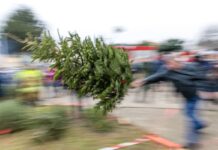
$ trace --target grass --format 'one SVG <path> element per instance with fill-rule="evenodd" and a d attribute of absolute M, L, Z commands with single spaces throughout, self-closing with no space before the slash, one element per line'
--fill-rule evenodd
<path fill-rule="evenodd" d="M 79 122 L 74 122 L 71 127 L 66 134 L 65 137 L 57 141 L 49 142 L 47 142 L 43 144 L 37 144 L 35 143 L 31 140 L 32 134 L 31 130 L 16 133 L 7 135 L 1 135 L 0 138 L 0 146 L 1 150 L 51 150 L 97 150 L 101 148 L 108 147 L 121 143 L 125 142 L 129 142 L 137 138 L 140 138 L 145 132 L 133 126 L 118 126 L 113 132 L 107 133 L 97 133 L 92 130 L 91 130 L 84 125 L 84 122 L 78 121 Z M 165 150 L 164 148 L 155 144 L 151 142 L 147 142 L 145 143 L 133 146 L 126 148 L 123 149 L 127 150 Z"/>

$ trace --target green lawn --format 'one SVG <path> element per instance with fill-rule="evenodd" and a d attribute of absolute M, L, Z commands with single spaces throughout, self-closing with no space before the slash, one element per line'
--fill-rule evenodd
<path fill-rule="evenodd" d="M 0 138 L 0 149 L 3 150 L 97 150 L 101 148 L 115 145 L 121 143 L 125 142 L 129 142 L 137 138 L 139 138 L 146 132 L 144 132 L 137 128 L 133 126 L 120 126 L 116 128 L 113 132 L 107 133 L 97 133 L 93 131 L 89 128 L 84 126 L 84 123 L 78 122 L 74 122 L 74 123 L 68 131 L 65 137 L 57 141 L 49 142 L 47 142 L 43 144 L 38 144 L 34 143 L 31 139 L 32 133 L 31 131 L 25 131 L 17 133 L 6 135 L 1 135 Z M 145 143 L 133 146 L 126 148 L 123 149 L 127 150 L 164 150 L 164 148 L 155 144 L 151 142 L 147 142 Z"/>

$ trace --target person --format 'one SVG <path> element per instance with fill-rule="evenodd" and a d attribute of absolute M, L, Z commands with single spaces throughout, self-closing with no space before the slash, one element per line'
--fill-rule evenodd
<path fill-rule="evenodd" d="M 44 78 L 43 79 L 44 85 L 46 89 L 46 93 L 48 93 L 45 95 L 49 96 L 46 98 L 50 98 L 50 93 L 53 93 L 51 92 L 52 90 L 50 89 L 53 89 L 54 82 L 53 77 L 54 79 L 55 70 L 51 68 L 49 68 L 45 70 L 44 74 Z"/>
<path fill-rule="evenodd" d="M 212 70 L 210 74 L 210 81 L 212 84 L 211 101 L 214 103 L 212 104 L 218 105 L 218 66 L 216 62 L 214 62 L 213 67 L 211 70 Z"/>
<path fill-rule="evenodd" d="M 165 61 L 165 65 L 161 68 L 154 74 L 142 80 L 137 80 L 132 82 L 131 85 L 133 87 L 139 87 L 144 85 L 147 84 L 155 83 L 161 81 L 171 81 L 175 87 L 177 92 L 181 93 L 185 99 L 184 104 L 185 102 L 184 111 L 185 109 L 185 114 L 189 121 L 188 122 L 189 127 L 188 130 L 186 140 L 187 144 L 183 147 L 193 149 L 197 147 L 199 141 L 200 135 L 199 131 L 207 126 L 206 125 L 200 118 L 199 119 L 197 108 L 199 102 L 199 98 L 197 95 L 197 88 L 195 84 L 196 81 L 201 80 L 205 80 L 205 76 L 198 75 L 198 77 L 195 73 L 195 68 L 191 65 L 185 65 L 175 60 L 173 56 L 169 56 L 163 61 Z"/>
<path fill-rule="evenodd" d="M 15 79 L 17 82 L 17 90 L 18 94 L 24 103 L 31 105 L 35 105 L 37 100 L 39 100 L 39 93 L 41 88 L 42 82 L 42 75 L 41 71 L 36 68 L 33 66 L 29 65 L 25 65 L 25 66 L 24 70 L 22 70 L 16 73 L 15 78 Z"/>
<path fill-rule="evenodd" d="M 204 100 L 213 102 L 215 105 L 216 101 L 214 94 L 216 92 L 214 91 L 215 89 L 214 79 L 209 79 L 211 80 L 203 80 L 196 83 L 198 88 L 198 93 L 201 99 Z M 199 69 L 197 69 L 197 73 L 200 74 L 209 75 L 213 74 L 214 67 L 213 63 L 212 63 L 208 61 L 204 60 L 204 56 L 200 55 L 196 55 L 195 57 L 194 66 Z"/>
<path fill-rule="evenodd" d="M 49 69 L 45 71 L 44 80 L 44 84 L 46 88 L 47 86 L 48 92 L 51 90 L 48 90 L 52 87 L 54 95 L 54 97 L 56 97 L 60 96 L 61 92 L 61 89 L 59 88 L 63 87 L 62 80 L 62 78 L 60 77 L 57 79 L 53 79 L 55 78 L 55 74 L 57 70 L 54 68 L 47 68 Z"/>
<path fill-rule="evenodd" d="M 5 96 L 3 82 L 4 84 L 4 73 L 2 73 L 2 68 L 0 68 L 0 99 L 4 97 Z"/>
<path fill-rule="evenodd" d="M 53 84 L 55 95 L 55 97 L 58 97 L 62 95 L 63 93 L 62 94 L 63 90 L 62 92 L 63 88 L 62 79 L 61 74 L 56 80 L 53 76 Z M 57 70 L 58 69 L 54 69 L 55 73 L 54 71 L 54 76 L 55 74 Z"/>

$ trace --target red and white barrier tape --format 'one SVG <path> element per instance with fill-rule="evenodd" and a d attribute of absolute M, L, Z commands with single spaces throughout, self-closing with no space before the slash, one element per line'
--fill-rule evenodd
<path fill-rule="evenodd" d="M 178 144 L 166 139 L 154 134 L 150 134 L 143 136 L 143 138 L 137 139 L 136 139 L 132 142 L 128 142 L 119 144 L 111 147 L 107 147 L 99 149 L 100 150 L 115 150 L 127 147 L 138 144 L 149 141 L 151 141 L 166 147 L 172 150 L 181 149 L 182 146 Z"/>
<path fill-rule="evenodd" d="M 100 150 L 115 150 L 127 147 L 138 144 L 145 142 L 150 141 L 149 139 L 145 138 L 139 138 L 141 139 L 136 139 L 132 142 L 127 142 L 116 145 L 111 147 L 107 147 L 99 149 Z"/>

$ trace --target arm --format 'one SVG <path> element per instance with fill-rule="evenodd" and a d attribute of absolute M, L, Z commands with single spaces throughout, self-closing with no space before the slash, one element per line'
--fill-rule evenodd
<path fill-rule="evenodd" d="M 142 86 L 146 84 L 149 84 L 165 80 L 166 75 L 168 71 L 169 70 L 163 69 L 158 70 L 160 71 L 156 71 L 158 72 L 142 80 L 139 80 L 141 79 L 135 81 L 131 83 L 131 87 L 138 87 Z"/>
<path fill-rule="evenodd" d="M 148 77 L 143 80 L 143 85 L 146 84 L 150 84 L 155 83 L 160 81 L 164 81 L 165 79 L 166 73 L 167 75 L 168 70 L 165 69 L 165 70 L 162 69 L 160 70 L 156 73 Z"/>
<path fill-rule="evenodd" d="M 154 74 L 146 78 L 141 80 L 141 79 L 133 81 L 130 86 L 134 88 L 136 88 L 144 85 L 147 84 L 153 83 L 165 80 L 166 78 L 166 76 L 168 72 L 168 70 L 164 68 L 162 68 Z"/>

